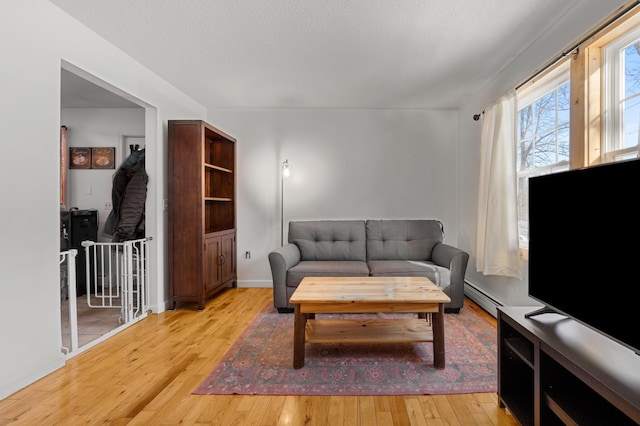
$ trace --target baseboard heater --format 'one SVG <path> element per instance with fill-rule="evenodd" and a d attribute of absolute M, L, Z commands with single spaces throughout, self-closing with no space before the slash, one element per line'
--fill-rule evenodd
<path fill-rule="evenodd" d="M 465 280 L 464 287 L 464 295 L 470 299 L 481 307 L 495 317 L 497 317 L 497 306 L 503 306 L 503 304 L 479 288 L 475 285 Z"/>

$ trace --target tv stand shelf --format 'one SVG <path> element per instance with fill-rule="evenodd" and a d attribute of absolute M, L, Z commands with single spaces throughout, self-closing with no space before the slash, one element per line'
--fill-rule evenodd
<path fill-rule="evenodd" d="M 522 425 L 559 425 L 563 424 L 596 425 L 608 424 L 623 425 L 640 425 L 640 357 L 631 350 L 594 330 L 562 315 L 551 313 L 540 314 L 530 318 L 524 317 L 536 307 L 498 307 L 498 394 L 500 407 L 507 407 Z"/>

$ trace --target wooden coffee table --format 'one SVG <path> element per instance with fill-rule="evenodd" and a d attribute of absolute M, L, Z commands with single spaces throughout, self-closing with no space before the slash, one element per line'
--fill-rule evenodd
<path fill-rule="evenodd" d="M 444 304 L 450 302 L 450 298 L 428 279 L 423 277 L 305 277 L 291 296 L 290 301 L 294 306 L 294 329 L 293 368 L 300 368 L 304 366 L 305 349 L 305 340 L 310 343 L 341 342 L 380 343 L 419 342 L 433 342 L 434 356 L 434 367 L 440 369 L 445 368 L 444 313 Z M 419 318 L 395 319 L 365 319 L 359 318 L 334 320 L 328 319 L 315 319 L 315 315 L 320 313 L 417 313 Z"/>

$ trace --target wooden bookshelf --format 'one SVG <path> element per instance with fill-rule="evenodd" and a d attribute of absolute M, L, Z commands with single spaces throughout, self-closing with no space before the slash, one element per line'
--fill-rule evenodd
<path fill-rule="evenodd" d="M 235 138 L 200 120 L 169 120 L 168 142 L 169 162 L 168 168 L 169 188 L 169 270 L 171 299 L 174 307 L 181 302 L 195 302 L 199 310 L 204 309 L 206 299 L 225 288 L 236 285 L 236 179 Z"/>

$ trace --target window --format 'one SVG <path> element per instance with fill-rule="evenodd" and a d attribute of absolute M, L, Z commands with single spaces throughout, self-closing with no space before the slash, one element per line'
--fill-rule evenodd
<path fill-rule="evenodd" d="M 628 2 L 624 9 L 604 20 L 604 25 L 562 54 L 559 61 L 549 66 L 547 70 L 518 88 L 517 92 L 518 102 L 517 129 L 518 216 L 521 253 L 525 256 L 528 245 L 528 179 L 533 176 L 604 163 L 640 157 L 640 7 L 638 2 Z M 594 192 L 602 189 L 594 188 Z"/>
<path fill-rule="evenodd" d="M 605 93 L 604 110 L 605 114 L 604 129 L 604 162 L 637 157 L 640 125 L 640 27 L 636 27 L 622 36 L 615 39 L 603 48 L 604 56 L 604 89 Z"/>
<path fill-rule="evenodd" d="M 528 181 L 530 177 L 569 169 L 570 98 L 569 61 L 565 62 L 543 77 L 526 88 L 518 92 L 517 137 L 516 159 L 518 178 L 518 214 L 520 245 L 525 250 L 528 246 Z"/>

